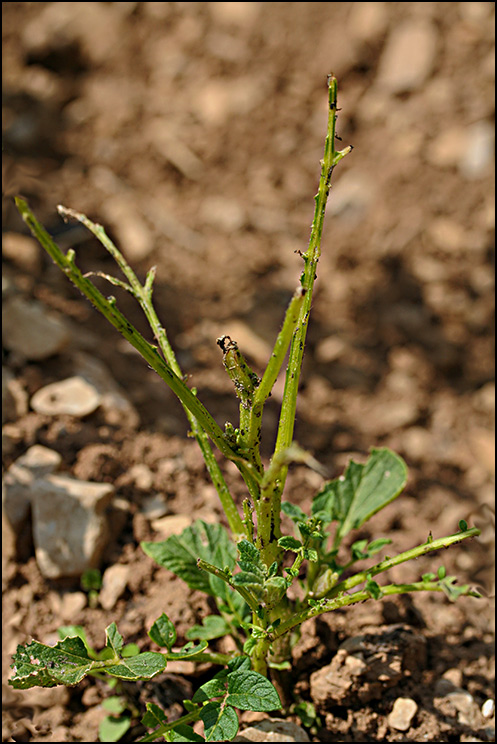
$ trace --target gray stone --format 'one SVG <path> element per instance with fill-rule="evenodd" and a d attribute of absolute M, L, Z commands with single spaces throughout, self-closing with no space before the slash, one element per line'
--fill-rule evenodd
<path fill-rule="evenodd" d="M 17 295 L 5 301 L 2 313 L 3 329 L 3 343 L 8 350 L 16 352 L 26 359 L 33 360 L 45 359 L 60 352 L 67 346 L 71 339 L 69 329 L 65 322 L 58 316 L 49 312 L 41 303 L 34 301 L 27 301 Z"/>
<path fill-rule="evenodd" d="M 33 533 L 37 563 L 43 575 L 48 578 L 58 578 L 68 576 L 80 576 L 88 569 L 98 567 L 108 540 L 109 531 L 107 521 L 106 510 L 112 499 L 114 488 L 111 484 L 81 481 L 67 476 L 51 475 L 33 482 L 32 494 Z"/>
<path fill-rule="evenodd" d="M 40 445 L 33 445 L 9 467 L 4 477 L 2 485 L 2 503 L 4 516 L 15 533 L 19 532 L 29 513 L 31 494 L 35 480 L 50 474 L 57 470 L 62 460 L 61 455 L 55 451 Z"/>
<path fill-rule="evenodd" d="M 31 407 L 38 413 L 48 415 L 58 415 L 65 414 L 77 417 L 83 417 L 95 411 L 100 406 L 101 398 L 96 388 L 79 375 L 47 385 L 36 392 L 31 399 Z"/>

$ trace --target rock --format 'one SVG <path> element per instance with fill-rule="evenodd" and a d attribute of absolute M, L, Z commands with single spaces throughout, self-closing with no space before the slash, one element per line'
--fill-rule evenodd
<path fill-rule="evenodd" d="M 460 152 L 459 169 L 463 176 L 470 180 L 480 178 L 488 173 L 492 165 L 494 158 L 494 127 L 487 121 L 479 121 L 469 127 L 466 133 L 465 147 Z"/>
<path fill-rule="evenodd" d="M 484 718 L 492 718 L 495 713 L 495 701 L 492 699 L 487 699 L 483 704 L 481 708 L 481 712 Z"/>
<path fill-rule="evenodd" d="M 12 372 L 6 367 L 2 367 L 2 424 L 15 420 L 26 414 L 28 410 L 28 399 L 27 394 L 20 382 L 16 380 Z"/>
<path fill-rule="evenodd" d="M 394 686 L 407 676 L 419 670 L 424 666 L 426 655 L 425 639 L 407 626 L 395 625 L 382 630 L 377 628 L 361 635 L 353 637 L 342 643 L 330 664 L 311 674 L 310 681 L 311 696 L 316 705 L 324 708 L 342 704 L 354 697 L 363 703 L 380 698 L 386 689 Z"/>
<path fill-rule="evenodd" d="M 444 714 L 453 714 L 456 710 L 458 722 L 467 726 L 478 727 L 480 723 L 480 711 L 476 702 L 471 694 L 467 691 L 455 685 L 448 679 L 440 679 L 435 686 L 435 698 L 434 703 L 437 710 L 441 710 Z"/>
<path fill-rule="evenodd" d="M 85 608 L 87 604 L 87 595 L 83 592 L 78 591 L 74 592 L 67 592 L 62 598 L 60 605 L 60 614 L 65 623 L 74 623 L 74 620 L 77 614 Z"/>
<path fill-rule="evenodd" d="M 409 698 L 397 698 L 395 702 L 392 710 L 388 717 L 388 722 L 391 727 L 399 731 L 407 731 L 411 724 L 411 722 L 417 711 L 418 707 L 415 701 Z"/>
<path fill-rule="evenodd" d="M 304 729 L 292 721 L 287 721 L 280 719 L 269 718 L 258 722 L 251 726 L 240 731 L 233 741 L 238 742 L 309 742 L 310 740 Z"/>
<path fill-rule="evenodd" d="M 369 181 L 362 176 L 359 176 L 351 171 L 347 171 L 332 187 L 329 209 L 330 214 L 334 215 L 338 215 L 356 224 L 362 220 L 365 216 L 373 195 L 374 189 Z"/>
<path fill-rule="evenodd" d="M 34 301 L 28 301 L 16 296 L 5 301 L 2 313 L 3 329 L 3 343 L 8 350 L 16 352 L 28 360 L 41 360 L 61 352 L 71 340 L 69 328 L 61 318 L 53 313 L 49 313 L 41 303 Z"/>
<path fill-rule="evenodd" d="M 100 406 L 101 398 L 97 390 L 81 376 L 74 376 L 65 380 L 47 385 L 36 392 L 31 399 L 31 406 L 37 413 L 54 416 L 64 414 L 80 417 L 84 417 L 95 411 Z"/>
<path fill-rule="evenodd" d="M 216 196 L 213 195 L 205 198 L 200 206 L 200 215 L 204 222 L 211 225 L 220 230 L 229 234 L 241 229 L 246 221 L 246 217 L 244 209 L 237 200 L 231 198 Z"/>
<path fill-rule="evenodd" d="M 434 165 L 440 167 L 456 167 L 460 161 L 461 153 L 465 150 L 467 139 L 467 133 L 465 127 L 455 126 L 444 130 L 426 147 L 426 155 L 429 162 Z"/>
<path fill-rule="evenodd" d="M 434 27 L 430 22 L 422 20 L 410 20 L 394 28 L 388 39 L 380 60 L 377 81 L 378 86 L 386 88 L 390 93 L 397 94 L 413 91 L 418 88 L 429 78 L 435 62 L 437 39 L 437 33 Z"/>
<path fill-rule="evenodd" d="M 33 532 L 36 558 L 40 570 L 45 577 L 51 579 L 69 576 L 80 576 L 88 569 L 98 567 L 103 552 L 107 544 L 109 531 L 105 511 L 111 500 L 115 489 L 112 485 L 88 482 L 61 475 L 51 475 L 34 481 L 32 491 Z"/>
<path fill-rule="evenodd" d="M 103 411 L 105 420 L 111 426 L 116 425 L 136 428 L 140 422 L 138 413 L 121 388 L 116 382 L 105 365 L 99 360 L 83 352 L 76 352 L 75 357 L 75 373 L 83 378 L 98 391 L 100 398 L 100 405 Z"/>
<path fill-rule="evenodd" d="M 35 239 L 27 235 L 11 232 L 7 232 L 2 235 L 2 255 L 13 262 L 16 266 L 30 274 L 37 274 L 41 267 L 41 248 Z"/>
<path fill-rule="evenodd" d="M 175 515 L 165 516 L 155 520 L 150 524 L 154 530 L 160 534 L 161 538 L 165 539 L 169 536 L 179 534 L 193 523 L 193 518 L 191 515 L 181 514 L 173 514 Z"/>
<path fill-rule="evenodd" d="M 99 593 L 99 602 L 105 610 L 113 609 L 117 600 L 121 597 L 125 590 L 128 582 L 130 567 L 122 564 L 116 564 L 106 569 L 103 576 L 102 587 Z"/>
<path fill-rule="evenodd" d="M 154 494 L 143 499 L 140 512 L 149 520 L 155 520 L 167 515 L 168 508 L 165 502 L 165 498 L 163 494 Z"/>
<path fill-rule="evenodd" d="M 2 503 L 4 514 L 13 530 L 18 533 L 28 515 L 34 481 L 52 473 L 57 470 L 62 460 L 61 455 L 55 451 L 40 445 L 33 445 L 9 467 L 4 477 L 2 487 Z"/>

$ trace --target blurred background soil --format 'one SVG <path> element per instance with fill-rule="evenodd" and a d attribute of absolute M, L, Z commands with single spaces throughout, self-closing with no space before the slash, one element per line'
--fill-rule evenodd
<path fill-rule="evenodd" d="M 61 454 L 60 472 L 83 480 L 113 484 L 122 519 L 100 560 L 103 573 L 116 562 L 130 569 L 120 594 L 96 610 L 89 607 L 77 577 L 54 579 L 43 573 L 35 557 L 29 517 L 4 540 L 4 683 L 9 675 L 9 655 L 30 636 L 49 643 L 60 624 L 84 624 L 93 643 L 102 647 L 105 626 L 115 619 L 126 640 L 147 645 L 144 629 L 164 610 L 184 628 L 201 613 L 203 601 L 154 568 L 138 547 L 139 540 L 163 536 L 158 516 L 217 519 L 220 512 L 178 403 L 159 379 L 91 308 L 29 236 L 11 199 L 21 193 L 61 246 L 74 248 L 81 269 L 116 273 L 102 248 L 75 224 L 65 225 L 56 213 L 58 203 L 76 209 L 104 225 L 141 278 L 156 264 L 156 306 L 188 380 L 221 425 L 236 418 L 237 406 L 215 339 L 225 333 L 235 339 L 258 373 L 262 371 L 301 270 L 312 217 L 327 119 L 326 76 L 331 70 L 339 81 L 338 135 L 355 149 L 334 172 L 300 394 L 295 437 L 336 477 L 351 457 L 363 463 L 371 446 L 389 446 L 405 458 L 411 471 L 406 493 L 375 518 L 360 537 L 391 537 L 396 551 L 455 531 L 461 518 L 484 529 L 482 537 L 410 568 L 413 580 L 442 562 L 463 581 L 479 586 L 487 599 L 464 598 L 452 606 L 443 596 L 415 596 L 411 602 L 359 607 L 329 620 L 341 642 L 369 626 L 400 622 L 416 626 L 428 645 L 428 656 L 406 684 L 361 704 L 353 698 L 321 714 L 314 741 L 492 741 L 491 726 L 479 710 L 494 688 L 492 647 L 494 435 L 494 3 L 483 2 L 363 3 L 143 2 L 3 3 L 3 303 L 3 463 L 6 470 L 35 443 Z M 89 685 L 73 690 L 14 692 L 4 686 L 6 701 L 3 741 L 94 741 L 103 712 Z M 100 407 L 90 414 L 40 413 L 31 403 L 37 390 L 71 376 L 94 359 L 101 364 L 125 408 Z M 34 354 L 25 316 L 16 314 L 21 299 L 64 323 L 63 342 L 45 354 Z M 474 700 L 474 717 L 441 708 L 434 691 L 443 676 Z M 322 482 L 318 475 L 297 466 L 290 474 L 286 499 L 305 504 Z M 417 701 L 418 713 L 403 731 L 388 723 L 393 703 L 400 693 Z M 264 455 L 270 455 L 283 387 L 280 379 L 266 411 Z M 145 334 L 148 329 L 130 298 L 114 290 L 120 306 Z M 312 699 L 308 684 L 310 664 L 302 666 L 300 693 Z M 245 494 L 229 465 L 226 474 L 240 500 Z M 318 664 L 328 664 L 336 649 L 325 645 Z M 153 513 L 150 496 L 163 506 Z"/>

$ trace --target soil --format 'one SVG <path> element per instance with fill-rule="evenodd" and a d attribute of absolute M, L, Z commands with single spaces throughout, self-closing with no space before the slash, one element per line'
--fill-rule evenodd
<path fill-rule="evenodd" d="M 82 270 L 113 271 L 101 247 L 80 229 L 62 225 L 55 208 L 61 202 L 104 224 L 142 278 L 150 265 L 157 265 L 156 305 L 189 381 L 221 424 L 236 417 L 237 403 L 215 342 L 224 333 L 234 338 L 260 373 L 302 268 L 298 251 L 306 249 L 326 125 L 326 74 L 332 70 L 339 80 L 338 135 L 355 149 L 335 170 L 298 405 L 296 437 L 336 478 L 351 457 L 363 463 L 371 446 L 389 446 L 407 459 L 410 475 L 406 491 L 353 538 L 390 537 L 391 553 L 455 531 L 461 518 L 482 528 L 481 537 L 390 575 L 390 580 L 414 579 L 442 564 L 462 582 L 481 588 L 484 599 L 462 598 L 455 605 L 439 594 L 368 603 L 307 623 L 294 652 L 295 691 L 316 706 L 318 717 L 309 731 L 312 741 L 492 741 L 491 723 L 479 710 L 493 694 L 493 371 L 493 159 L 474 151 L 494 116 L 493 3 L 3 3 L 4 119 L 4 232 L 27 234 L 10 197 L 20 192 L 63 247 L 74 246 Z M 79 579 L 46 580 L 39 571 L 28 532 L 17 552 L 4 544 L 3 741 L 96 741 L 108 687 L 95 680 L 70 689 L 14 691 L 6 685 L 11 653 L 30 637 L 53 643 L 59 625 L 82 624 L 92 644 L 102 647 L 105 627 L 115 620 L 126 641 L 150 649 L 146 630 L 163 611 L 176 623 L 180 643 L 188 626 L 205 612 L 205 600 L 142 554 L 139 541 L 160 538 L 145 510 L 147 496 L 160 494 L 169 515 L 222 516 L 179 404 L 158 379 L 89 306 L 41 251 L 4 251 L 3 272 L 10 289 L 37 300 L 71 321 L 73 341 L 65 351 L 38 362 L 5 350 L 3 360 L 29 398 L 42 386 L 70 376 L 76 354 L 82 350 L 104 363 L 138 412 L 140 422 L 106 421 L 100 410 L 82 419 L 22 411 L 4 426 L 4 469 L 36 442 L 60 452 L 66 474 L 115 485 L 126 515 L 104 555 L 102 571 L 116 563 L 130 567 L 127 588 L 110 611 L 82 600 Z M 209 671 L 182 662 L 151 682 L 127 690 L 138 709 L 156 699 L 173 719 L 181 714 L 182 704 Z M 417 80 L 403 87 L 389 81 L 401 67 L 391 48 L 396 33 L 422 26 L 433 42 Z M 323 480 L 315 473 L 297 465 L 290 472 L 285 498 L 305 506 Z M 341 643 L 366 644 L 367 672 L 347 681 L 338 647 Z M 397 698 L 413 698 L 418 709 L 406 731 L 393 728 L 388 717 Z M 276 429 L 281 382 L 265 411 L 264 454 L 268 458 Z M 442 691 L 450 683 L 472 695 L 474 709 L 466 717 Z M 331 664 L 335 671 L 336 700 L 327 699 L 318 675 Z M 130 298 L 116 291 L 119 305 L 145 334 L 146 327 Z M 229 464 L 225 475 L 240 504 L 245 492 Z M 124 742 L 142 735 L 137 716 Z"/>

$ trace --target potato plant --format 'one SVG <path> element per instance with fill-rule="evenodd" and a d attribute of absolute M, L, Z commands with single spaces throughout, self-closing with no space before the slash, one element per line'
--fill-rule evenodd
<path fill-rule="evenodd" d="M 158 705 L 149 702 L 141 723 L 152 732 L 140 740 L 153 741 L 163 736 L 168 741 L 220 741 L 233 739 L 238 731 L 238 710 L 277 711 L 289 702 L 280 698 L 282 673 L 291 668 L 291 649 L 300 624 L 315 616 L 367 600 L 420 591 L 442 592 L 452 601 L 462 595 L 480 596 L 468 586 L 457 586 L 455 577 L 447 576 L 443 566 L 411 583 L 378 583 L 377 578 L 395 566 L 480 534 L 462 520 L 456 533 L 435 539 L 430 533 L 425 543 L 375 563 L 370 560 L 391 542 L 387 537 L 351 542 L 348 536 L 400 495 L 407 481 L 407 468 L 402 458 L 387 448 L 372 448 L 366 463 L 350 462 L 342 476 L 326 482 L 314 498 L 309 515 L 283 496 L 289 466 L 296 462 L 323 471 L 310 453 L 293 441 L 297 394 L 319 256 L 324 217 L 334 167 L 352 150 L 351 146 L 336 151 L 337 81 L 331 74 L 328 78 L 328 125 L 309 244 L 302 256 L 303 269 L 262 378 L 251 369 L 236 342 L 226 335 L 218 339 L 224 365 L 239 400 L 239 420 L 221 427 L 187 383 L 152 301 L 155 268 L 151 268 L 142 284 L 102 227 L 76 211 L 59 206 L 60 215 L 83 222 L 115 260 L 124 278 L 98 274 L 113 284 L 131 293 L 143 309 L 156 343 L 147 341 L 119 310 L 114 296 L 104 296 L 92 281 L 93 274 L 81 274 L 74 250 L 63 253 L 20 197 L 16 199 L 17 208 L 34 236 L 71 281 L 142 356 L 179 398 L 220 500 L 228 528 L 198 520 L 180 534 L 159 542 L 142 542 L 143 552 L 194 588 L 212 597 L 218 610 L 187 631 L 187 644 L 178 650 L 174 625 L 163 613 L 147 632 L 158 650 L 129 654 L 114 622 L 106 630 L 105 648 L 98 653 L 89 646 L 82 628 L 71 628 L 54 647 L 35 641 L 17 648 L 10 685 L 23 690 L 34 686 L 77 685 L 86 675 L 131 681 L 149 679 L 165 670 L 170 659 L 188 659 L 221 667 L 184 705 L 185 715 L 171 723 Z M 288 355 L 284 389 L 274 450 L 267 463 L 261 456 L 261 422 L 266 402 Z M 240 506 L 234 502 L 212 447 L 235 464 L 246 487 L 246 497 Z M 230 635 L 237 650 L 222 654 L 211 648 L 213 640 Z M 293 523 L 293 535 L 282 532 L 282 513 Z M 202 720 L 204 737 L 194 732 L 192 723 Z M 296 584 L 300 591 L 288 592 Z"/>

